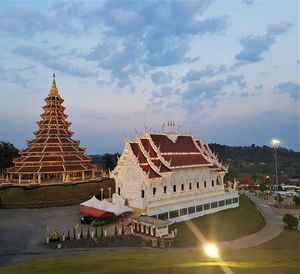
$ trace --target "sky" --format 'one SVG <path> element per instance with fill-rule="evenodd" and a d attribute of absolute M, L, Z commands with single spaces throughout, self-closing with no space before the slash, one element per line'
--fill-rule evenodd
<path fill-rule="evenodd" d="M 282 147 L 300 151 L 299 120 L 299 4 L 297 0 L 261 1 L 257 0 L 213 1 L 34 1 L 1 1 L 0 7 L 0 140 L 12 142 L 17 148 L 26 148 L 26 141 L 34 137 L 32 132 L 37 129 L 36 121 L 40 119 L 45 98 L 49 92 L 54 71 L 59 92 L 63 99 L 75 139 L 81 140 L 81 146 L 86 147 L 88 154 L 122 152 L 126 138 L 131 140 L 147 131 L 159 132 L 166 121 L 173 120 L 182 133 L 196 136 L 207 142 L 238 146 L 251 145 L 270 145 L 271 138 L 279 138 Z"/>

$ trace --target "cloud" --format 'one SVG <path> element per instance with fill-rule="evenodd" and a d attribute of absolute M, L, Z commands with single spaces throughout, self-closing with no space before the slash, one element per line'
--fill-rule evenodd
<path fill-rule="evenodd" d="M 87 18 L 83 20 L 85 25 L 94 26 L 98 24 L 103 24 L 105 30 L 104 33 L 106 39 L 113 42 L 100 43 L 85 57 L 89 60 L 93 60 L 97 61 L 98 66 L 111 72 L 112 76 L 120 82 L 125 83 L 128 77 L 134 76 L 149 69 L 151 67 L 161 67 L 179 64 L 190 61 L 185 57 L 190 48 L 189 42 L 190 38 L 209 33 L 215 33 L 224 30 L 226 26 L 226 17 L 216 17 L 201 19 L 202 14 L 211 1 L 144 1 L 132 2 L 124 1 L 120 2 L 114 1 L 106 1 Z"/>
<path fill-rule="evenodd" d="M 166 84 L 172 81 L 173 77 L 169 74 L 159 71 L 157 72 L 156 72 L 152 74 L 151 73 L 151 78 L 152 82 L 156 85 Z"/>
<path fill-rule="evenodd" d="M 271 24 L 270 23 L 267 27 L 267 34 L 271 36 L 272 35 L 274 36 L 282 34 L 286 32 L 292 25 L 292 24 L 286 21 L 282 21 L 282 22 Z"/>
<path fill-rule="evenodd" d="M 262 54 L 270 49 L 270 48 L 274 41 L 272 37 L 266 36 L 249 36 L 241 39 L 240 43 L 243 47 L 242 51 L 238 53 L 235 57 L 238 62 L 237 64 L 240 65 L 251 63 L 255 63 L 260 61 L 263 59 Z"/>
<path fill-rule="evenodd" d="M 62 61 L 62 56 L 58 55 L 52 55 L 46 50 L 38 47 L 30 46 L 19 46 L 14 49 L 14 53 L 23 57 L 28 58 L 36 62 L 40 63 L 46 67 L 50 68 L 56 71 L 59 71 L 72 76 L 81 77 L 83 78 L 95 76 L 95 74 L 82 69 L 78 68 L 71 64 L 67 62 Z"/>
<path fill-rule="evenodd" d="M 162 67 L 190 62 L 186 55 L 190 48 L 190 39 L 201 35 L 223 31 L 226 27 L 226 16 L 202 17 L 204 12 L 210 4 L 209 0 L 203 1 L 105 1 L 100 3 L 88 4 L 81 2 L 56 2 L 48 9 L 20 6 L 7 12 L 0 13 L 0 30 L 18 38 L 22 36 L 32 37 L 39 33 L 61 34 L 65 36 L 72 36 L 76 37 L 80 35 L 95 34 L 100 35 L 101 39 L 85 56 L 86 60 L 96 62 L 98 67 L 110 72 L 112 77 L 121 85 L 127 85 L 130 77 L 140 76 L 140 73 L 148 70 L 152 67 Z M 29 54 L 31 58 L 44 64 L 49 67 L 61 70 L 71 75 L 82 75 L 78 77 L 89 77 L 89 73 L 74 67 L 70 68 L 69 65 L 59 60 L 45 60 L 45 55 L 39 51 L 35 54 Z M 19 50 L 21 56 L 23 50 Z M 196 56 L 192 56 L 195 61 Z"/>
<path fill-rule="evenodd" d="M 299 100 L 300 89 L 300 85 L 299 83 L 291 82 L 284 82 L 275 86 L 275 89 L 278 90 L 279 93 L 287 93 L 291 96 L 290 97 L 297 101 Z"/>
<path fill-rule="evenodd" d="M 245 64 L 256 63 L 263 60 L 263 54 L 269 50 L 272 45 L 275 41 L 276 36 L 282 34 L 288 30 L 292 25 L 285 21 L 277 23 L 268 25 L 266 34 L 262 36 L 254 36 L 250 35 L 241 39 L 240 42 L 242 49 L 235 57 L 237 61 L 232 68 L 238 67 Z"/>
<path fill-rule="evenodd" d="M 28 36 L 32 37 L 38 33 L 46 31 L 60 33 L 68 36 L 71 35 L 78 35 L 82 29 L 79 21 L 84 10 L 82 3 L 55 2 L 49 10 L 41 11 L 34 7 L 24 6 L 19 5 L 19 6 L 7 12 L 3 12 L 0 17 L 0 30 L 15 36 Z"/>
<path fill-rule="evenodd" d="M 217 67 L 209 65 L 204 69 L 202 70 L 192 70 L 190 71 L 183 77 L 182 82 L 195 81 L 197 81 L 204 77 L 213 77 L 217 75 L 218 74 L 225 72 L 226 68 L 225 65 L 221 65 L 218 67 Z"/>
<path fill-rule="evenodd" d="M 234 83 L 236 83 L 240 88 L 244 88 L 246 86 L 246 82 L 243 75 L 228 75 L 225 80 L 217 80 L 209 82 L 191 83 L 188 86 L 188 90 L 183 93 L 182 96 L 183 101 L 189 102 L 189 106 L 190 104 L 191 103 L 197 105 L 194 101 L 195 100 L 200 98 L 213 99 L 218 95 L 220 95 L 220 93 L 226 85 L 227 86 L 228 86 Z"/>
<path fill-rule="evenodd" d="M 12 84 L 16 84 L 19 85 L 24 88 L 29 88 L 28 84 L 30 80 L 28 78 L 24 77 L 20 74 L 21 70 L 21 68 L 18 72 L 18 70 L 8 70 L 1 67 L 0 68 L 0 82 L 4 82 Z M 25 67 L 24 70 L 26 70 Z"/>
<path fill-rule="evenodd" d="M 254 86 L 256 90 L 261 90 L 263 87 L 263 85 L 262 84 Z"/>
<path fill-rule="evenodd" d="M 241 1 L 249 5 L 253 4 L 255 0 L 243 0 Z"/>

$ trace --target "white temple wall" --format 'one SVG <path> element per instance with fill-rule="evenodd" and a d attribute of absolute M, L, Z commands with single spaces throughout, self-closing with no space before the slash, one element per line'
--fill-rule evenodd
<path fill-rule="evenodd" d="M 206 167 L 197 167 L 195 168 L 191 168 L 177 169 L 173 171 L 170 177 L 163 178 L 159 180 L 151 181 L 147 194 L 151 199 L 153 196 L 153 188 L 156 188 L 155 192 L 155 196 L 165 196 L 169 194 L 180 193 L 188 193 L 196 191 L 198 192 L 201 191 L 207 192 L 208 191 L 217 191 L 224 190 L 223 181 L 223 176 L 218 172 L 210 169 Z M 219 177 L 218 182 L 220 183 L 218 186 L 217 181 L 218 176 Z M 176 191 L 174 191 L 174 184 L 176 187 Z M 212 186 L 212 181 L 214 181 L 214 186 Z M 164 191 L 166 186 L 166 194 Z M 181 188 L 183 183 L 183 189 Z"/>
<path fill-rule="evenodd" d="M 146 184 L 147 179 L 142 173 L 140 169 L 136 164 L 135 158 L 132 155 L 128 154 L 126 159 L 117 175 L 114 176 L 115 181 L 116 185 L 116 192 L 117 194 L 120 187 L 120 196 L 127 200 L 129 206 L 137 208 L 146 208 L 148 199 L 146 194 L 149 188 L 147 182 Z M 145 196 L 144 200 L 141 196 L 141 191 L 144 190 Z"/>
<path fill-rule="evenodd" d="M 188 199 L 180 201 L 176 199 L 170 199 L 169 202 L 164 205 L 154 204 L 156 203 L 151 203 L 151 205 L 148 209 L 147 215 L 152 216 L 171 221 L 172 223 L 192 219 L 201 216 L 232 208 L 235 208 L 239 206 L 239 201 L 238 194 L 235 190 L 221 194 L 211 195 L 204 197 L 199 196 Z"/>

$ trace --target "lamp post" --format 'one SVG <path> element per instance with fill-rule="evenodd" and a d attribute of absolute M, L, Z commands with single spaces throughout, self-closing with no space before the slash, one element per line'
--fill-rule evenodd
<path fill-rule="evenodd" d="M 278 172 L 277 155 L 277 149 L 280 143 L 281 142 L 277 139 L 272 139 L 271 142 L 274 147 L 275 155 L 274 154 L 275 162 L 275 180 L 277 191 L 277 205 L 279 208 L 279 195 L 278 190 L 279 186 L 278 181 Z"/>

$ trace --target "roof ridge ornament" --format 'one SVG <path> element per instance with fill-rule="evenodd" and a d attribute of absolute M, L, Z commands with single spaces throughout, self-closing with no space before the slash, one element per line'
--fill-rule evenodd
<path fill-rule="evenodd" d="M 56 82 L 55 77 L 56 77 L 55 73 L 53 73 L 53 77 L 52 84 L 49 94 L 49 96 L 57 96 L 59 95 L 58 92 L 56 85 Z"/>
<path fill-rule="evenodd" d="M 174 143 L 176 142 L 177 138 L 180 134 L 179 130 L 180 126 L 175 127 L 175 121 L 173 120 L 171 120 L 167 122 L 167 126 L 165 129 L 165 123 L 163 123 L 162 128 L 162 133 L 164 134 Z"/>

